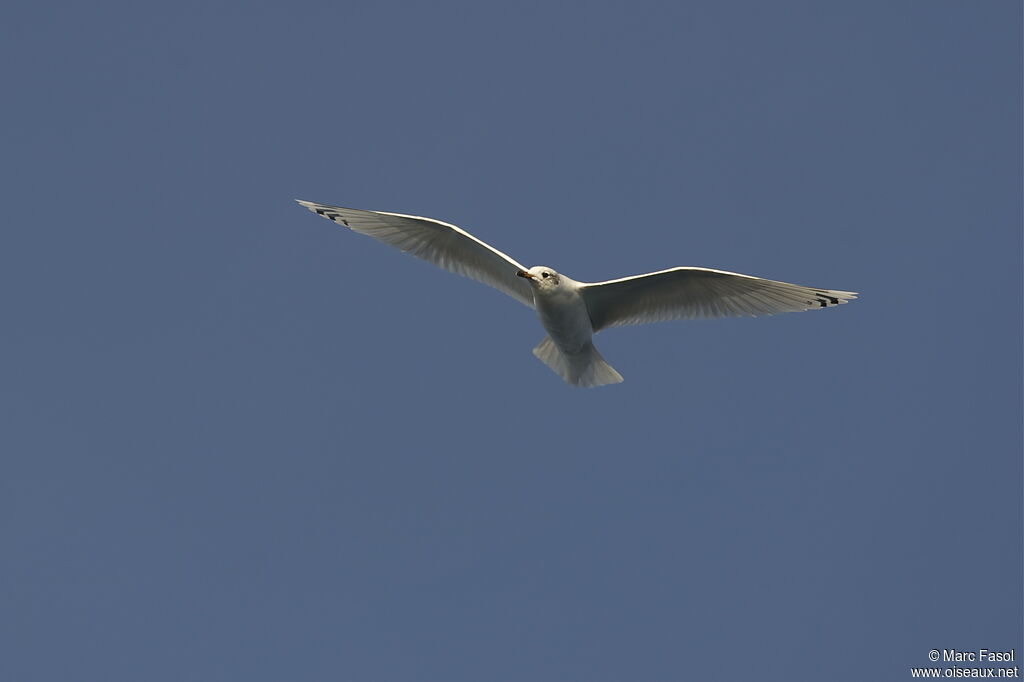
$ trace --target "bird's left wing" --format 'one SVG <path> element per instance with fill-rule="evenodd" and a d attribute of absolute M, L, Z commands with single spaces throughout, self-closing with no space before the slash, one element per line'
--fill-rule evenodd
<path fill-rule="evenodd" d="M 299 204 L 313 212 L 359 233 L 369 236 L 454 273 L 471 278 L 500 290 L 532 308 L 534 304 L 532 288 L 526 279 L 517 276 L 518 272 L 526 269 L 516 261 L 457 227 L 434 219 L 393 213 L 352 209 L 297 200 Z"/>
<path fill-rule="evenodd" d="M 842 304 L 857 297 L 855 292 L 829 290 L 807 287 L 718 270 L 688 267 L 681 267 L 604 282 L 583 285 L 582 293 L 595 332 L 606 327 L 703 317 L 752 316 L 800 311 Z"/>

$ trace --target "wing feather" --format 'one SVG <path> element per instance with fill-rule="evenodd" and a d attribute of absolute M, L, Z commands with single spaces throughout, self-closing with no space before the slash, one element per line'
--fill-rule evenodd
<path fill-rule="evenodd" d="M 299 204 L 313 212 L 361 234 L 369 236 L 454 273 L 479 281 L 507 294 L 532 308 L 534 304 L 532 288 L 526 279 L 518 277 L 517 272 L 527 269 L 508 256 L 453 225 L 429 218 L 392 213 L 345 208 L 298 200 Z"/>
<path fill-rule="evenodd" d="M 707 268 L 681 267 L 657 272 L 584 285 L 582 291 L 595 332 L 606 327 L 705 317 L 753 316 L 800 311 L 843 304 L 857 297 L 855 292 L 831 290 L 808 287 Z"/>

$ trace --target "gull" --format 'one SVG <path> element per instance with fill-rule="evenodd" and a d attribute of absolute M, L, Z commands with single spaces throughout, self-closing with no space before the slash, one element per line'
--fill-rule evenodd
<path fill-rule="evenodd" d="M 843 304 L 857 297 L 856 292 L 813 288 L 731 272 L 698 267 L 679 267 L 595 283 L 579 282 L 546 266 L 525 266 L 454 225 L 429 218 L 388 212 L 361 210 L 296 200 L 301 206 L 350 230 L 376 239 L 447 270 L 491 286 L 535 310 L 547 334 L 532 353 L 571 386 L 592 387 L 622 382 L 622 376 L 605 361 L 592 342 L 593 334 L 610 327 L 683 319 L 765 315 L 818 309 Z"/>

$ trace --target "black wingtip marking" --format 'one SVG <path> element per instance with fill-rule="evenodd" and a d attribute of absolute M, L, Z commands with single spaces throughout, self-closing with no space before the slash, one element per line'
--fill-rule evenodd
<path fill-rule="evenodd" d="M 823 293 L 819 293 L 817 296 L 817 302 L 820 307 L 826 307 L 829 305 L 837 305 L 841 302 L 838 298 Z"/>
<path fill-rule="evenodd" d="M 346 219 L 342 218 L 339 214 L 330 211 L 324 208 L 317 208 L 313 210 L 321 216 L 336 222 L 339 222 L 343 224 L 347 227 L 351 227 Z"/>

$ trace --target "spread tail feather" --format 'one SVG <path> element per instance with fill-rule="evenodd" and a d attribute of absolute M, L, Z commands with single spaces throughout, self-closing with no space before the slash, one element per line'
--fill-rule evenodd
<path fill-rule="evenodd" d="M 533 354 L 559 375 L 569 384 L 580 387 L 594 387 L 623 382 L 622 376 L 604 360 L 593 344 L 589 343 L 578 352 L 568 355 L 560 351 L 549 336 L 545 337 L 533 350 Z"/>

